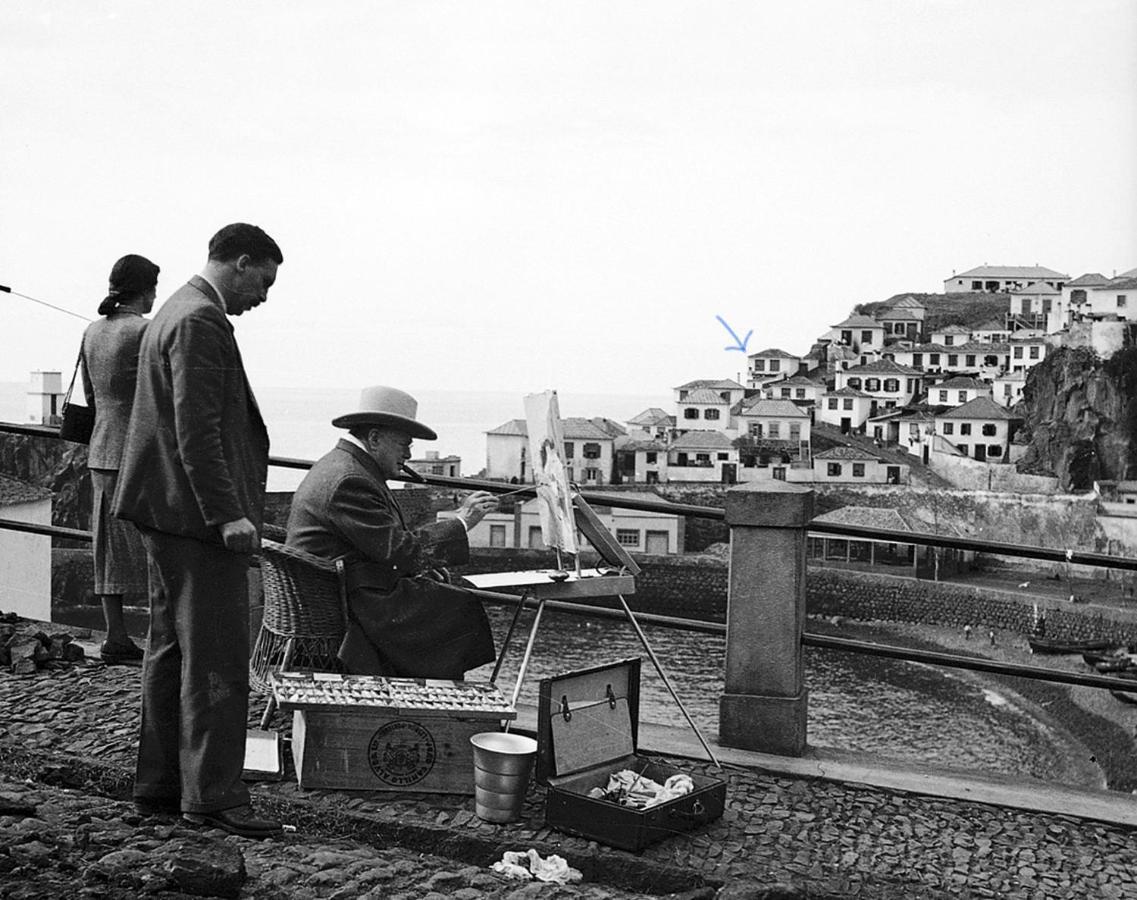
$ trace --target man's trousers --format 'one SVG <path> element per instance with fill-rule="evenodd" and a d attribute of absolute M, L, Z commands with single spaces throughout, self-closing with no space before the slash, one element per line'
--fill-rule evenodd
<path fill-rule="evenodd" d="M 247 574 L 250 558 L 198 540 L 142 529 L 150 564 L 150 627 L 142 681 L 142 714 L 134 797 L 154 802 L 179 802 L 183 812 L 204 813 L 228 809 L 249 803 L 248 791 L 241 780 L 248 713 L 248 673 L 249 655 Z"/>

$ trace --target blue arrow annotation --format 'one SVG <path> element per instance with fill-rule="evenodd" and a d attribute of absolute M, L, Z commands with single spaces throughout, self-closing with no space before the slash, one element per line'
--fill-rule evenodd
<path fill-rule="evenodd" d="M 728 332 L 735 342 L 735 346 L 728 346 L 723 349 L 730 351 L 735 351 L 746 352 L 748 342 L 754 330 L 747 331 L 746 337 L 740 340 L 736 334 L 721 316 L 716 315 L 716 318 Z"/>

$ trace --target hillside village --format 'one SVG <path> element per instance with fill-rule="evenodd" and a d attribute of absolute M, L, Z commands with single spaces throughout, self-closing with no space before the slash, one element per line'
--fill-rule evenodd
<path fill-rule="evenodd" d="M 649 408 L 621 424 L 605 418 L 565 418 L 565 455 L 571 478 L 581 485 L 696 483 L 728 484 L 769 479 L 829 485 L 926 485 L 1045 493 L 1055 490 L 1054 477 L 1018 473 L 1014 465 L 1027 451 L 1019 436 L 1024 417 L 1024 388 L 1032 369 L 1060 347 L 1090 348 L 1103 359 L 1137 343 L 1137 268 L 1112 277 L 1090 272 L 1075 278 L 1042 266 L 983 266 L 945 278 L 943 294 L 906 293 L 856 308 L 846 320 L 830 325 L 804 353 L 771 347 L 749 355 L 744 385 L 730 378 L 698 378 L 675 387 L 673 408 Z M 486 478 L 516 482 L 530 481 L 525 420 L 514 419 L 488 431 Z"/>

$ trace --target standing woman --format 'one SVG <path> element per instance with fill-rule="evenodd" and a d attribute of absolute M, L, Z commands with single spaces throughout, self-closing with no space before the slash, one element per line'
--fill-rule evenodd
<path fill-rule="evenodd" d="M 103 317 L 87 327 L 82 340 L 81 364 L 87 402 L 94 405 L 95 421 L 88 456 L 93 495 L 92 519 L 95 594 L 100 595 L 108 637 L 101 647 L 101 659 L 109 665 L 138 664 L 144 653 L 128 636 L 123 617 L 123 594 L 147 591 L 147 562 L 139 532 L 132 524 L 112 517 L 111 508 L 134 395 L 140 342 L 149 321 L 142 317 L 153 309 L 159 267 L 142 256 L 130 254 L 119 259 L 111 270 L 108 294 L 97 309 Z"/>

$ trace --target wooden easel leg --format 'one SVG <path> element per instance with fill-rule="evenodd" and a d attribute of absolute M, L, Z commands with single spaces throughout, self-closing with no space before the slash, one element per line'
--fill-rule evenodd
<path fill-rule="evenodd" d="M 617 595 L 627 618 L 631 624 L 644 648 L 648 654 L 657 672 L 688 723 L 696 735 L 706 753 L 715 766 L 721 769 L 721 765 L 697 726 L 679 697 L 663 667 L 641 628 L 634 614 L 623 595 Z"/>
<path fill-rule="evenodd" d="M 511 700 L 511 707 L 516 708 L 517 702 L 528 666 L 546 602 L 544 598 L 540 598 L 536 610 L 535 617 L 528 638 L 523 658 L 518 673 Z M 509 731 L 509 721 L 504 730 Z"/>
<path fill-rule="evenodd" d="M 490 679 L 490 684 L 496 684 L 505 658 L 526 600 L 528 596 L 528 593 L 523 592 L 519 599 L 506 635 L 503 641 L 502 646 Z"/>
<path fill-rule="evenodd" d="M 271 719 L 276 709 L 276 704 L 275 695 L 270 690 L 265 711 L 261 719 L 260 726 L 261 730 L 268 730 Z M 291 664 L 294 652 L 295 642 L 295 638 L 290 637 L 287 641 L 285 646 L 283 658 L 280 666 L 278 670 L 280 672 L 286 671 Z"/>

